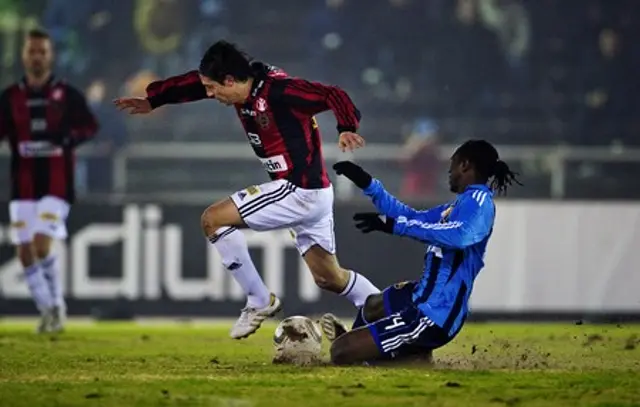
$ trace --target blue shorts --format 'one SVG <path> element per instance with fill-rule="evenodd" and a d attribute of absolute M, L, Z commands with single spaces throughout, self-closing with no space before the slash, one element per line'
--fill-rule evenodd
<path fill-rule="evenodd" d="M 451 340 L 445 331 L 424 315 L 412 303 L 412 293 L 416 282 L 410 281 L 387 287 L 383 292 L 384 309 L 386 317 L 367 325 L 379 349 L 383 354 L 394 355 L 407 351 L 414 352 L 418 349 L 431 350 L 443 346 Z"/>

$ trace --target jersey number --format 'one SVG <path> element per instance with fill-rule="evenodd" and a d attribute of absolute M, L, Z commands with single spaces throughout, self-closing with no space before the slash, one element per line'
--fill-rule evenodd
<path fill-rule="evenodd" d="M 259 135 L 254 133 L 249 133 L 251 132 L 247 133 L 247 134 L 249 141 L 250 144 L 254 146 L 260 146 L 262 143 Z"/>
<path fill-rule="evenodd" d="M 397 315 L 396 316 L 392 316 L 392 325 L 387 325 L 389 326 L 385 327 L 385 331 L 392 330 L 405 325 L 405 323 L 402 318 L 401 316 Z"/>

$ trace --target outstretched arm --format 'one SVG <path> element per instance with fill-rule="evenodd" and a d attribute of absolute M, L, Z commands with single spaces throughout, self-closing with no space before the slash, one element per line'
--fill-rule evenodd
<path fill-rule="evenodd" d="M 446 204 L 429 209 L 419 211 L 406 205 L 386 190 L 380 181 L 376 179 L 372 179 L 372 181 L 368 187 L 363 190 L 364 194 L 370 197 L 376 208 L 380 214 L 394 218 L 402 216 L 412 218 L 418 217 L 429 222 L 438 222 L 441 217 L 441 213 L 450 205 Z"/>
<path fill-rule="evenodd" d="M 207 98 L 207 94 L 205 88 L 201 82 L 198 72 L 194 70 L 181 75 L 171 77 L 161 80 L 153 82 L 147 86 L 146 90 L 147 94 L 147 99 L 153 109 L 166 104 L 175 104 L 184 103 L 201 100 Z"/>
<path fill-rule="evenodd" d="M 201 82 L 197 71 L 191 71 L 184 74 L 153 82 L 146 87 L 147 97 L 126 97 L 115 99 L 114 103 L 118 109 L 127 111 L 131 114 L 147 114 L 156 108 L 168 104 L 175 104 L 184 103 L 201 100 L 208 97 L 205 89 Z"/>
<path fill-rule="evenodd" d="M 400 216 L 391 221 L 393 234 L 409 237 L 445 248 L 462 249 L 482 241 L 490 232 L 493 224 L 493 207 L 490 199 L 476 199 L 470 195 L 461 200 L 452 211 L 447 222 L 441 223 L 435 223 L 426 218 L 419 216 Z"/>
<path fill-rule="evenodd" d="M 375 179 L 361 167 L 354 163 L 349 161 L 335 163 L 333 167 L 338 175 L 343 175 L 351 180 L 355 185 L 363 190 L 364 194 L 371 198 L 378 211 L 382 215 L 394 218 L 401 216 L 412 217 L 420 216 L 421 218 L 432 222 L 436 222 L 440 219 L 441 213 L 449 205 L 445 204 L 431 209 L 419 211 L 410 207 L 399 200 L 387 191 L 379 180 Z"/>

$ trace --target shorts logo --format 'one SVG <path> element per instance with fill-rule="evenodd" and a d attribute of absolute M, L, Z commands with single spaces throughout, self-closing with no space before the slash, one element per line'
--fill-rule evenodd
<path fill-rule="evenodd" d="M 238 193 L 238 197 L 240 200 L 240 201 L 244 200 L 244 199 L 247 195 L 247 193 L 241 191 L 241 192 Z"/>
<path fill-rule="evenodd" d="M 401 289 L 405 286 L 411 282 L 409 281 L 404 281 L 402 282 L 401 282 L 394 284 L 394 288 L 397 289 Z"/>
<path fill-rule="evenodd" d="M 247 193 L 249 196 L 253 196 L 259 194 L 260 192 L 259 188 L 256 186 L 251 186 L 247 188 L 246 189 Z M 241 199 L 243 199 L 242 197 Z"/>
<path fill-rule="evenodd" d="M 48 212 L 43 212 L 45 213 L 41 213 L 39 217 L 43 220 L 47 221 L 51 221 L 54 222 L 59 220 L 58 216 L 52 213 Z"/>

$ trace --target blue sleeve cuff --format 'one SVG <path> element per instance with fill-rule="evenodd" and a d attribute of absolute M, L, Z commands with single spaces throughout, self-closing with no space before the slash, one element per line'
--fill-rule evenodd
<path fill-rule="evenodd" d="M 381 182 L 373 177 L 371 184 L 368 187 L 363 190 L 364 194 L 368 196 L 372 196 L 376 194 L 382 186 Z"/>

